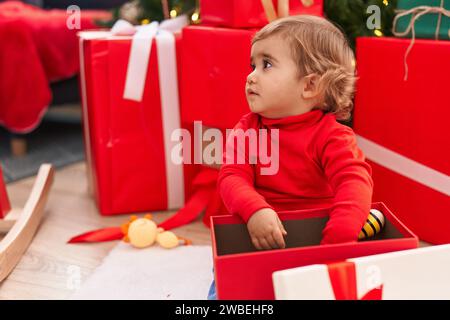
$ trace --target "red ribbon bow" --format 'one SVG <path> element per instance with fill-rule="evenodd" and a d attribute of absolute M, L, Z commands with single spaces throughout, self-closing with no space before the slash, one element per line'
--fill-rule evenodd
<path fill-rule="evenodd" d="M 333 263 L 327 265 L 328 271 L 329 276 L 333 290 L 336 300 L 382 300 L 382 294 L 383 284 L 369 291 L 365 294 L 359 299 L 357 295 L 357 287 L 356 274 L 355 263 L 346 261 L 344 262 Z"/>

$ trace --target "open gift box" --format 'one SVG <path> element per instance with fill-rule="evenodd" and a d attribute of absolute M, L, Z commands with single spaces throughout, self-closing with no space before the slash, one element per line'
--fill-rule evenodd
<path fill-rule="evenodd" d="M 382 202 L 372 204 L 372 208 L 379 210 L 384 214 L 386 222 L 381 232 L 369 239 L 360 241 L 329 245 L 320 245 L 322 231 L 326 224 L 329 214 L 329 208 L 292 211 L 278 213 L 288 233 L 285 239 L 286 243 L 286 249 L 258 251 L 253 246 L 245 224 L 238 216 L 211 216 L 211 229 L 213 248 L 213 254 L 217 295 L 219 299 L 274 299 L 274 291 L 272 283 L 272 273 L 281 270 L 314 264 L 335 262 L 350 258 L 416 248 L 418 247 L 418 239 Z"/>

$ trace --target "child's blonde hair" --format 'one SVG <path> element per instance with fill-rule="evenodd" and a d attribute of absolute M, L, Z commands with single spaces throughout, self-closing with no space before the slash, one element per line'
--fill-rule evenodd
<path fill-rule="evenodd" d="M 288 41 L 292 49 L 293 56 L 299 68 L 300 76 L 305 76 L 314 73 L 320 76 L 319 87 L 321 94 L 321 104 L 318 106 L 326 112 L 334 113 L 339 120 L 349 120 L 353 104 L 352 99 L 354 91 L 355 80 L 354 63 L 354 55 L 345 36 L 339 29 L 326 19 L 314 16 L 300 15 L 278 19 L 258 31 L 252 40 L 252 44 L 275 34 L 280 35 Z"/>

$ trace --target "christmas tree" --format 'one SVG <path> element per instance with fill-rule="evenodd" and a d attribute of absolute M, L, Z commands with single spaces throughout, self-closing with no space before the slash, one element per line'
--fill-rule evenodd
<path fill-rule="evenodd" d="M 325 16 L 339 26 L 346 34 L 349 39 L 352 46 L 354 48 L 356 36 L 391 36 L 392 23 L 397 5 L 397 0 L 324 0 L 324 10 Z M 109 27 L 119 18 L 124 19 L 134 24 L 139 24 L 148 23 L 152 21 L 162 21 L 162 20 L 175 17 L 181 14 L 187 14 L 193 23 L 199 22 L 199 0 L 133 0 L 126 3 L 115 11 L 113 20 L 108 23 Z M 367 23 L 368 19 L 373 15 L 378 15 L 379 27 L 375 28 L 370 28 Z M 376 6 L 378 12 L 369 11 L 371 7 Z"/>
<path fill-rule="evenodd" d="M 134 0 L 124 4 L 114 12 L 114 16 L 113 21 L 109 22 L 111 26 L 118 18 L 126 20 L 133 24 L 137 24 L 148 23 L 152 21 L 163 21 L 161 20 L 172 18 L 182 14 L 187 14 L 194 23 L 198 20 L 198 0 Z"/>
<path fill-rule="evenodd" d="M 353 48 L 354 48 L 356 36 L 392 36 L 392 22 L 394 18 L 397 5 L 397 0 L 324 0 L 324 11 L 327 18 L 341 27 L 348 37 Z M 366 21 L 373 15 L 377 15 L 379 11 L 379 17 L 374 17 L 380 21 L 379 28 L 371 28 Z M 378 11 L 370 11 L 371 6 L 376 6 Z"/>

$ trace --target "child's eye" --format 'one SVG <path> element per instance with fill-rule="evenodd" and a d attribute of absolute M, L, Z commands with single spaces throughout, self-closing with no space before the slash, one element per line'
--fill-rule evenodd
<path fill-rule="evenodd" d="M 264 60 L 263 62 L 264 68 L 268 68 L 272 67 L 272 65 L 268 60 Z"/>
<path fill-rule="evenodd" d="M 255 70 L 256 67 L 255 64 L 251 63 L 250 66 L 251 70 Z"/>

